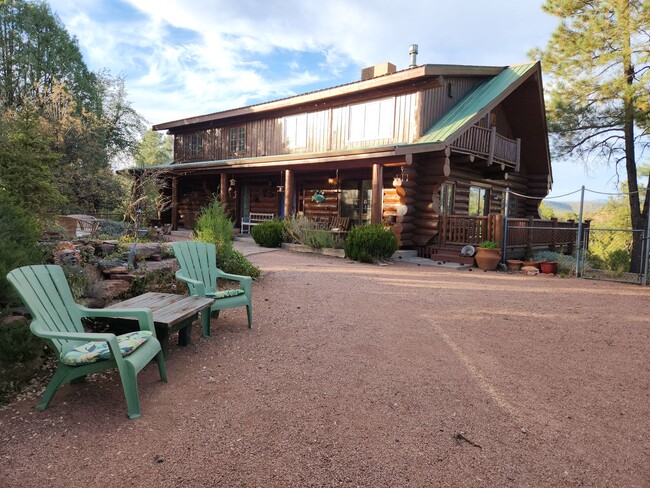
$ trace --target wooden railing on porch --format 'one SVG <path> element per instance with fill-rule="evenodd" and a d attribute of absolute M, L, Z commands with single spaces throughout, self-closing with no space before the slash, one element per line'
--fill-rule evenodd
<path fill-rule="evenodd" d="M 475 125 L 470 128 L 451 144 L 452 147 L 467 151 L 485 158 L 491 163 L 494 162 L 513 168 L 518 168 L 520 155 L 520 144 L 519 140 L 512 140 L 497 133 L 495 126 L 490 129 Z"/>
<path fill-rule="evenodd" d="M 514 257 L 532 256 L 535 251 L 544 249 L 567 253 L 573 252 L 578 230 L 578 222 L 572 221 L 565 221 L 536 219 L 532 216 L 527 218 L 508 218 L 507 251 L 509 256 Z M 483 241 L 495 241 L 502 247 L 504 238 L 504 217 L 500 215 L 476 216 L 450 215 L 439 217 L 439 233 L 438 242 L 433 245 L 437 248 L 457 248 L 469 244 L 477 247 Z M 588 232 L 590 221 L 586 220 L 583 224 L 583 234 Z"/>
<path fill-rule="evenodd" d="M 440 247 L 471 245 L 477 245 L 484 241 L 490 240 L 497 242 L 503 242 L 503 215 L 473 216 L 450 215 L 439 217 L 440 221 L 439 227 L 441 230 L 439 243 Z"/>

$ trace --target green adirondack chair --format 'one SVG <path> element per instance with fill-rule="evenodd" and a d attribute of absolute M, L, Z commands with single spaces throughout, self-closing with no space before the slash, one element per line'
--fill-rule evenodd
<path fill-rule="evenodd" d="M 35 265 L 14 269 L 6 277 L 16 290 L 32 316 L 31 330 L 35 335 L 47 339 L 58 357 L 58 367 L 47 387 L 37 408 L 42 411 L 47 408 L 55 393 L 63 384 L 81 382 L 87 374 L 113 368 L 118 370 L 126 399 L 128 414 L 131 419 L 139 418 L 141 414 L 137 384 L 137 375 L 154 357 L 157 362 L 160 375 L 163 382 L 167 381 L 165 361 L 155 333 L 152 312 L 148 309 L 89 309 L 75 303 L 62 268 L 55 265 Z M 140 331 L 118 337 L 110 333 L 85 333 L 81 319 L 85 317 L 133 317 L 138 319 Z"/>
<path fill-rule="evenodd" d="M 179 269 L 176 273 L 176 277 L 187 284 L 191 295 L 203 297 L 215 298 L 215 302 L 211 307 L 211 314 L 203 314 L 203 337 L 210 337 L 210 315 L 218 318 L 220 310 L 237 307 L 246 306 L 248 319 L 248 328 L 252 327 L 252 300 L 251 293 L 252 281 L 251 277 L 225 273 L 216 266 L 216 248 L 214 244 L 194 241 L 174 242 L 172 247 L 179 264 Z M 219 278 L 232 280 L 240 282 L 240 288 L 235 290 L 228 290 L 218 291 L 217 284 Z"/>

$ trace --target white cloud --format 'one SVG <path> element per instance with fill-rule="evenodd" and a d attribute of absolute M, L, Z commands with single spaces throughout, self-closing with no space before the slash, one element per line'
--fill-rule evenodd
<path fill-rule="evenodd" d="M 50 0 L 70 32 L 77 36 L 91 69 L 107 68 L 114 74 L 123 73 L 135 108 L 153 123 L 157 123 L 287 96 L 309 90 L 350 82 L 357 78 L 362 67 L 390 60 L 401 69 L 408 67 L 408 46 L 415 42 L 421 47 L 417 62 L 502 65 L 525 61 L 527 51 L 536 46 L 543 46 L 556 23 L 541 12 L 541 2 L 501 0 L 438 1 L 414 0 L 408 3 L 391 0 L 332 0 L 327 2 L 308 0 L 249 0 L 229 1 L 197 0 L 191 4 L 177 0 L 127 0 L 123 3 L 97 0 Z"/>

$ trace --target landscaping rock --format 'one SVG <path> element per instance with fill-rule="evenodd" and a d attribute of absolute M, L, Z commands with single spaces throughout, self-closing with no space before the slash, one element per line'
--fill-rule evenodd
<path fill-rule="evenodd" d="M 96 297 L 103 300 L 107 301 L 129 290 L 130 286 L 130 282 L 123 280 L 112 280 L 108 279 L 98 283 L 97 288 Z"/>

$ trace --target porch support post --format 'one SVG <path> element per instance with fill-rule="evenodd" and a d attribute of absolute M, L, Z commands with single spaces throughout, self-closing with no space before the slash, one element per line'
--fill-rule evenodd
<path fill-rule="evenodd" d="M 295 213 L 294 202 L 294 174 L 293 170 L 287 169 L 285 172 L 285 182 L 284 205 L 284 216 L 287 217 L 292 215 Z"/>
<path fill-rule="evenodd" d="M 178 185 L 177 176 L 172 176 L 172 192 L 171 215 L 171 226 L 172 230 L 178 230 L 178 214 L 177 216 L 178 208 Z"/>
<path fill-rule="evenodd" d="M 219 198 L 222 205 L 223 206 L 227 205 L 228 197 L 228 181 L 227 176 L 225 172 L 224 172 L 220 174 L 220 193 Z"/>
<path fill-rule="evenodd" d="M 372 189 L 371 212 L 371 224 L 377 224 L 381 223 L 382 219 L 383 184 L 383 166 L 376 163 L 372 167 Z"/>

